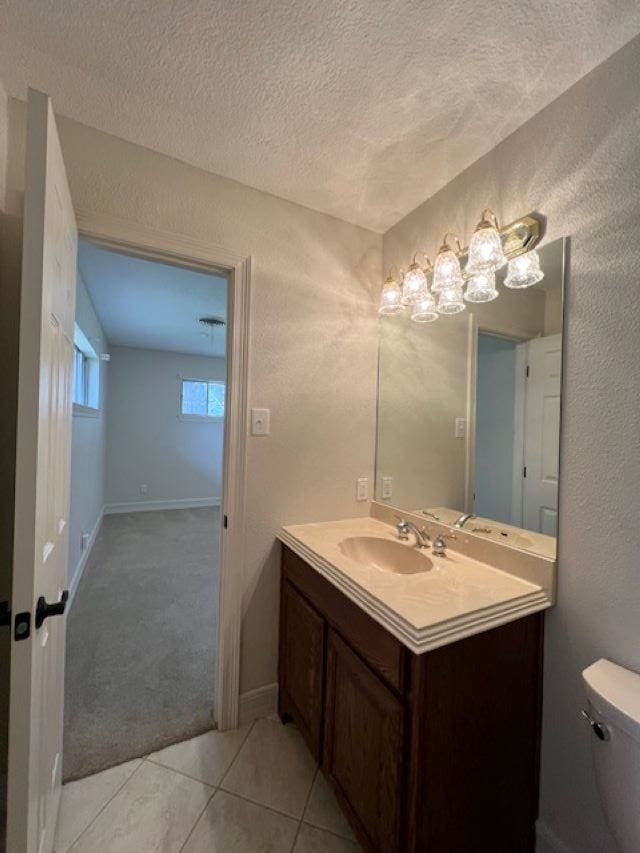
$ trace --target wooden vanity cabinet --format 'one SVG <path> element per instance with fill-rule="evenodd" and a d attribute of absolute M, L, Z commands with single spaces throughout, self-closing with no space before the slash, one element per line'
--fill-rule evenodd
<path fill-rule="evenodd" d="M 279 668 L 279 713 L 283 722 L 295 721 L 320 764 L 364 849 L 377 853 L 523 853 L 534 850 L 537 811 L 543 617 L 538 613 L 417 656 L 297 555 L 285 546 L 282 563 Z"/>

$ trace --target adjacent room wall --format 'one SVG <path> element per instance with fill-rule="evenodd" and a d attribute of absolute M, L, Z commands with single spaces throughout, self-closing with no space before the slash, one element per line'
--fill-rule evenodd
<path fill-rule="evenodd" d="M 516 382 L 516 342 L 481 333 L 478 336 L 478 348 L 475 433 L 476 445 L 475 459 L 474 512 L 478 516 L 511 524 L 514 462 L 514 451 L 508 452 L 514 445 Z"/>
<path fill-rule="evenodd" d="M 481 210 L 490 204 L 504 223 L 535 209 L 547 216 L 547 241 L 569 234 L 571 241 L 567 296 L 561 467 L 558 604 L 547 616 L 545 668 L 540 834 L 557 850 L 579 853 L 603 853 L 616 850 L 598 799 L 590 750 L 592 735 L 579 716 L 585 702 L 580 671 L 602 656 L 640 672 L 639 616 L 640 602 L 638 487 L 640 480 L 640 369 L 638 357 L 640 334 L 640 300 L 637 293 L 640 258 L 638 199 L 640 191 L 640 90 L 638 86 L 640 38 L 636 38 L 388 232 L 384 241 L 385 268 L 405 265 L 417 247 L 436 247 L 443 233 L 451 228 L 469 238 Z"/>
<path fill-rule="evenodd" d="M 179 418 L 180 377 L 225 381 L 225 359 L 118 346 L 111 346 L 110 393 L 107 436 L 107 512 L 128 511 L 136 509 L 219 504 L 221 495 L 223 450 L 223 422 Z M 147 487 L 147 493 L 140 492 L 143 485 Z"/>
<path fill-rule="evenodd" d="M 97 413 L 81 411 L 75 405 L 72 426 L 71 471 L 71 492 L 70 496 L 68 581 L 71 592 L 75 592 L 100 526 L 105 500 L 105 464 L 109 367 L 107 362 L 100 361 L 99 393 L 101 397 Z M 76 323 L 91 343 L 97 355 L 108 352 L 108 343 L 79 270 L 76 279 Z M 89 541 L 83 550 L 82 534 L 89 534 Z"/>

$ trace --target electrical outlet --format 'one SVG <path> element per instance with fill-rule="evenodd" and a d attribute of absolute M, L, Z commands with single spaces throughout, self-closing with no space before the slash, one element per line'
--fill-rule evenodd
<path fill-rule="evenodd" d="M 140 492 L 140 494 L 144 494 L 143 495 L 148 493 L 148 485 L 146 484 L 141 484 L 139 488 Z"/>
<path fill-rule="evenodd" d="M 359 478 L 357 481 L 357 501 L 364 501 L 368 500 L 369 494 L 368 482 L 368 478 Z"/>
<path fill-rule="evenodd" d="M 382 499 L 388 499 L 392 497 L 392 476 L 382 476 Z"/>
<path fill-rule="evenodd" d="M 81 551 L 83 552 L 85 551 L 87 547 L 89 542 L 90 534 L 84 531 L 81 535 Z"/>

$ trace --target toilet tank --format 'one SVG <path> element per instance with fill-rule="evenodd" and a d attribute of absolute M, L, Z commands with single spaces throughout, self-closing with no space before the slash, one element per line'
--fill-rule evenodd
<path fill-rule="evenodd" d="M 640 849 L 640 674 L 630 671 L 607 660 L 601 659 L 584 670 L 583 677 L 589 706 L 586 715 L 592 727 L 592 749 L 598 789 L 610 827 L 623 853 L 638 853 Z"/>

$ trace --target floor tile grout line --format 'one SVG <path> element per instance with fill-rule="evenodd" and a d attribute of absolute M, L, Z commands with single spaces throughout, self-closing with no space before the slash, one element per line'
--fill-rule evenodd
<path fill-rule="evenodd" d="M 354 834 L 350 837 L 341 835 L 333 830 L 328 829 L 325 827 L 318 826 L 302 819 L 300 823 L 311 828 L 330 835 L 335 838 L 354 844 L 358 847 L 359 843 Z"/>
<path fill-rule="evenodd" d="M 294 851 L 299 836 L 305 813 L 306 813 L 313 789 L 317 776 L 320 771 L 319 765 L 316 765 L 316 769 L 308 792 L 305 801 L 300 820 L 293 841 L 291 849 L 291 853 Z"/>
<path fill-rule="evenodd" d="M 221 787 L 232 768 L 239 757 L 251 734 L 258 720 L 253 720 L 250 725 L 246 735 L 241 744 L 233 759 L 229 765 L 222 778 L 219 784 L 220 788 Z"/>
<path fill-rule="evenodd" d="M 205 804 L 203 808 L 197 817 L 178 852 L 178 853 L 182 853 L 188 842 L 191 837 L 204 814 L 208 808 L 214 797 L 218 791 L 217 786 L 212 792 L 210 796 Z"/>
<path fill-rule="evenodd" d="M 259 801 L 252 799 L 245 795 L 219 785 L 218 791 L 225 794 L 236 797 L 246 802 L 258 807 L 263 808 L 279 816 L 288 818 L 289 820 L 298 821 L 302 819 L 296 816 L 278 809 Z"/>
<path fill-rule="evenodd" d="M 301 820 L 301 822 L 313 828 L 327 832 L 343 840 L 353 841 L 354 839 L 353 831 L 351 836 L 342 835 L 334 830 L 329 829 L 325 827 L 312 822 L 306 818 L 307 811 L 315 783 L 318 777 L 322 774 L 322 769 L 318 763 L 316 773 L 313 781 L 311 790 L 305 806 Z M 339 811 L 343 814 L 341 807 L 336 800 L 336 805 Z"/>
<path fill-rule="evenodd" d="M 71 852 L 73 848 L 80 840 L 83 836 L 107 807 L 140 769 L 144 763 L 144 759 L 132 759 L 135 760 L 139 760 L 139 765 L 131 772 L 127 778 L 117 789 L 105 804 L 99 810 L 92 819 L 67 849 Z M 84 780 L 76 780 L 80 782 Z"/>
<path fill-rule="evenodd" d="M 150 753 L 144 756 L 144 760 L 157 766 L 163 767 L 165 769 L 171 770 L 191 780 L 217 789 L 221 784 L 246 741 L 256 721 L 252 721 L 245 736 L 239 746 L 237 750 L 220 779 L 217 783 L 211 783 L 171 766 L 151 757 L 154 753 Z M 181 741 L 174 744 L 170 744 L 166 749 L 176 746 L 183 743 L 187 743 L 191 740 L 201 737 L 212 732 L 216 732 L 221 735 L 225 732 L 221 732 L 216 728 L 195 737 L 186 741 Z M 164 751 L 164 749 L 157 751 L 159 752 Z"/>
<path fill-rule="evenodd" d="M 201 779 L 190 774 L 150 758 L 145 758 L 144 761 L 162 769 L 170 771 L 190 780 L 211 788 L 217 789 L 219 783 L 215 783 Z"/>

